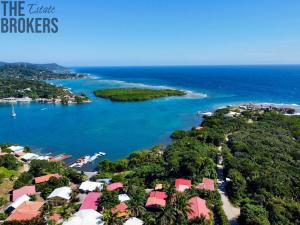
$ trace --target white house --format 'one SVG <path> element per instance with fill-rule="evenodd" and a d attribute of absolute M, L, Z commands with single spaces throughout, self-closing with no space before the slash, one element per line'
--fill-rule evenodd
<path fill-rule="evenodd" d="M 17 152 L 21 152 L 24 151 L 24 147 L 22 146 L 11 146 L 9 147 L 8 148 L 8 149 L 15 153 Z"/>
<path fill-rule="evenodd" d="M 224 117 L 230 118 L 237 117 L 241 115 L 241 113 L 230 111 L 230 112 L 224 115 Z"/>
<path fill-rule="evenodd" d="M 131 200 L 130 199 L 130 197 L 126 194 L 121 194 L 117 196 L 119 197 L 118 198 L 120 202 L 123 202 Z"/>
<path fill-rule="evenodd" d="M 11 204 L 5 209 L 5 212 L 10 213 L 18 207 L 25 202 L 30 201 L 30 197 L 26 195 L 23 195 L 18 198 Z"/>
<path fill-rule="evenodd" d="M 145 223 L 143 221 L 135 217 L 131 217 L 133 218 L 129 218 L 123 225 L 142 225 Z"/>
<path fill-rule="evenodd" d="M 92 209 L 84 209 L 86 210 L 81 210 L 76 213 L 69 219 L 65 222 L 64 221 L 63 225 L 104 225 L 103 221 L 102 220 L 102 215 L 96 211 Z"/>
<path fill-rule="evenodd" d="M 80 186 L 79 189 L 80 190 L 84 192 L 91 192 L 97 190 L 95 189 L 99 189 L 101 191 L 103 188 L 103 183 L 88 181 L 83 182 Z"/>
<path fill-rule="evenodd" d="M 35 159 L 37 159 L 39 156 L 36 154 L 32 153 L 28 153 L 24 155 L 20 158 L 25 161 L 29 161 Z"/>
<path fill-rule="evenodd" d="M 52 205 L 61 205 L 66 203 L 71 199 L 71 195 L 72 191 L 70 187 L 62 187 L 54 190 L 47 198 Z"/>

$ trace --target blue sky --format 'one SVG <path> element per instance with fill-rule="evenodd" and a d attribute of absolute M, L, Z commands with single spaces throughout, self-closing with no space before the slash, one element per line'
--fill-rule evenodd
<path fill-rule="evenodd" d="M 294 0 L 71 0 L 40 0 L 44 5 L 51 4 L 55 6 L 60 21 L 58 34 L 0 34 L 0 61 L 26 61 L 39 63 L 54 62 L 69 66 L 136 65 L 199 65 L 222 64 L 300 64 L 300 0 Z M 36 1 L 27 0 L 27 4 Z"/>

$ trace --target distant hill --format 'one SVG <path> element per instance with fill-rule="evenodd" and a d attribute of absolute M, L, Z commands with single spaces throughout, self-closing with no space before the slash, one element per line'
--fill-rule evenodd
<path fill-rule="evenodd" d="M 70 70 L 64 67 L 54 63 L 46 64 L 34 64 L 25 62 L 21 62 L 11 63 L 0 62 L 0 76 L 5 77 L 23 78 L 40 80 L 63 79 L 74 79 L 84 77 L 84 75 L 82 74 L 74 73 L 70 71 Z"/>
<path fill-rule="evenodd" d="M 47 70 L 58 73 L 69 73 L 70 71 L 69 69 L 55 63 L 41 64 L 36 64 L 25 62 L 18 62 L 12 63 L 0 62 L 0 66 L 10 65 L 15 66 L 26 67 L 40 69 Z"/>

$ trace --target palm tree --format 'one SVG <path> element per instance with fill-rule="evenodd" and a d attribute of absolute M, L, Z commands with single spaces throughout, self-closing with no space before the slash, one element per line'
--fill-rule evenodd
<path fill-rule="evenodd" d="M 167 205 L 166 207 L 161 213 L 158 219 L 159 219 L 159 224 L 162 225 L 166 225 L 175 224 L 176 222 L 176 216 L 175 211 L 173 205 L 169 205 L 171 204 Z"/>
<path fill-rule="evenodd" d="M 146 211 L 144 207 L 144 201 L 143 201 L 139 198 L 132 198 L 129 203 L 129 207 L 131 215 L 137 217 L 138 217 L 142 216 L 145 212 Z"/>
<path fill-rule="evenodd" d="M 122 224 L 121 220 L 117 215 L 117 213 L 115 214 L 112 213 L 111 210 L 105 210 L 103 213 L 103 221 L 104 221 L 106 225 L 120 225 Z"/>
<path fill-rule="evenodd" d="M 47 219 L 46 220 L 51 216 L 53 215 L 54 211 L 54 210 L 53 206 L 47 203 L 47 204 L 44 205 L 42 209 L 42 214 L 43 218 Z"/>
<path fill-rule="evenodd" d="M 189 205 L 187 196 L 183 193 L 176 193 L 173 202 L 175 214 L 177 219 L 180 219 L 178 218 L 185 220 L 187 219 L 187 215 L 191 210 L 190 205 Z"/>

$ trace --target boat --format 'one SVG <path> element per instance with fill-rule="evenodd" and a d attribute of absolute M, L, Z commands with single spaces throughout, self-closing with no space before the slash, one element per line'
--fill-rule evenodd
<path fill-rule="evenodd" d="M 69 167 L 81 167 L 89 162 L 89 159 L 92 157 L 90 156 L 84 156 L 79 158 L 69 165 Z"/>
<path fill-rule="evenodd" d="M 12 114 L 11 115 L 12 117 L 16 117 L 16 114 L 13 103 L 12 105 Z"/>
<path fill-rule="evenodd" d="M 103 152 L 97 152 L 99 153 L 95 153 L 93 156 L 92 155 L 88 161 L 91 162 L 93 162 L 95 160 L 99 157 L 104 156 L 107 154 Z"/>

